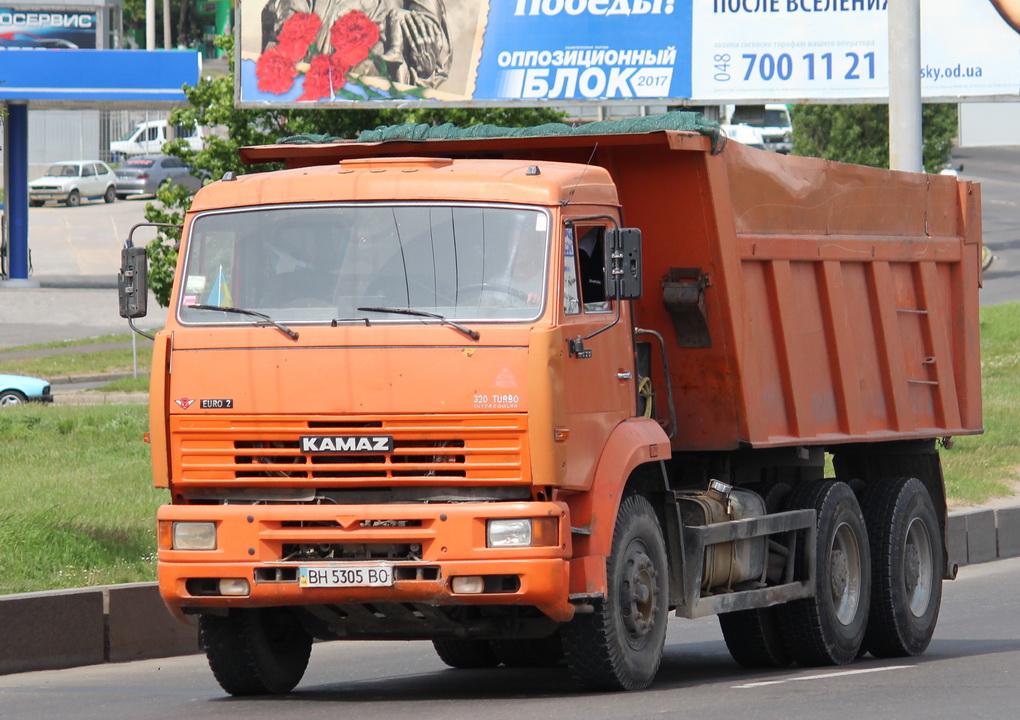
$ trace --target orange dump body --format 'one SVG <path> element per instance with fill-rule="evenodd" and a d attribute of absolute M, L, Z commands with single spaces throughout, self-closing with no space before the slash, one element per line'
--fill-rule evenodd
<path fill-rule="evenodd" d="M 732 143 L 713 156 L 707 137 L 664 130 L 648 134 L 256 147 L 241 151 L 247 162 L 284 161 L 292 168 L 368 157 L 506 158 L 591 164 L 606 167 L 617 188 L 624 223 L 643 232 L 643 297 L 632 307 L 635 326 L 656 331 L 664 337 L 676 413 L 674 451 L 697 451 L 799 445 L 825 445 L 970 434 L 981 432 L 978 306 L 981 242 L 979 186 L 950 177 L 902 173 L 763 152 Z M 652 376 L 660 392 L 666 384 L 659 367 Z M 669 424 L 661 402 L 656 413 Z"/>

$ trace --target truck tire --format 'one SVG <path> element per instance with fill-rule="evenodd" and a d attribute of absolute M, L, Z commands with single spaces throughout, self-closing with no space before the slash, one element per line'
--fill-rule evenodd
<path fill-rule="evenodd" d="M 755 669 L 788 667 L 792 662 L 792 658 L 784 640 L 778 617 L 778 608 L 770 607 L 719 614 L 720 626 L 728 649 L 733 659 L 743 667 Z"/>
<path fill-rule="evenodd" d="M 795 488 L 788 500 L 787 509 L 816 509 L 816 541 L 813 554 L 815 559 L 816 597 L 797 600 L 779 607 L 779 615 L 784 638 L 793 660 L 802 666 L 841 665 L 850 663 L 857 657 L 864 638 L 869 612 L 871 585 L 871 560 L 865 522 L 856 497 L 847 484 L 833 481 L 807 482 Z M 802 563 L 812 556 L 802 539 L 797 548 L 798 562 Z M 805 577 L 802 566 L 799 576 Z"/>
<path fill-rule="evenodd" d="M 871 596 L 871 612 L 864 643 L 874 656 L 884 658 L 920 655 L 927 649 L 938 621 L 942 590 L 943 549 L 939 522 L 930 496 L 924 485 L 917 478 L 896 478 L 875 481 L 864 496 L 864 514 L 872 547 L 873 582 Z"/>
<path fill-rule="evenodd" d="M 561 663 L 564 657 L 560 633 L 558 632 L 545 638 L 539 638 L 515 640 L 496 640 L 491 642 L 492 648 L 500 663 L 508 667 L 553 667 Z"/>
<path fill-rule="evenodd" d="M 621 504 L 615 526 L 611 553 L 607 562 L 607 598 L 595 602 L 593 612 L 577 615 L 560 630 L 566 662 L 574 681 L 585 689 L 598 691 L 643 689 L 652 683 L 661 661 L 668 613 L 668 568 L 664 541 L 660 524 L 649 502 L 640 495 L 628 495 Z"/>
<path fill-rule="evenodd" d="M 259 608 L 255 609 L 233 609 L 226 617 L 202 615 L 199 622 L 200 635 L 211 669 L 218 682 L 227 693 L 237 696 L 287 693 L 298 684 L 307 666 L 313 638 L 300 624 L 292 612 L 284 608 Z"/>
<path fill-rule="evenodd" d="M 480 640 L 469 640 L 454 638 L 440 638 L 432 641 L 439 658 L 450 667 L 461 669 L 485 668 L 496 667 L 500 662 L 488 641 Z"/>

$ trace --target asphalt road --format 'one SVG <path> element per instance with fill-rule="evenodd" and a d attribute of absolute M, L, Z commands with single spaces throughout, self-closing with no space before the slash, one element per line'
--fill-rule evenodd
<path fill-rule="evenodd" d="M 1020 615 L 1016 611 L 1016 598 L 1020 593 L 1020 558 L 963 568 L 957 581 L 946 583 L 940 623 L 928 652 L 919 658 L 880 660 L 868 657 L 844 668 L 795 668 L 766 672 L 745 671 L 730 659 L 714 617 L 695 621 L 671 620 L 665 656 L 656 682 L 646 692 L 590 694 L 573 691 L 564 669 L 450 670 L 440 662 L 428 643 L 317 643 L 305 678 L 293 693 L 285 697 L 234 699 L 222 694 L 202 656 L 196 656 L 14 675 L 0 677 L 0 716 L 6 720 L 41 718 L 52 720 L 190 719 L 242 717 L 246 720 L 299 718 L 306 720 L 321 718 L 478 720 L 633 718 L 754 718 L 759 720 L 846 717 L 913 719 L 1015 717 L 1020 688 Z"/>

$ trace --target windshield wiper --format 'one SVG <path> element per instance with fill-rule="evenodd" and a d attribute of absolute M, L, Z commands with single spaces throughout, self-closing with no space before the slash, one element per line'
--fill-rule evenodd
<path fill-rule="evenodd" d="M 298 333 L 286 326 L 274 320 L 269 316 L 262 313 L 242 308 L 223 306 L 199 304 L 193 304 L 186 307 L 194 309 L 225 312 L 245 315 L 260 318 L 266 322 L 258 324 L 270 324 L 296 341 L 299 337 Z"/>
<path fill-rule="evenodd" d="M 425 317 L 439 320 L 443 324 L 448 325 L 463 333 L 472 339 L 477 341 L 480 337 L 479 333 L 466 327 L 439 314 L 418 310 L 406 308 L 380 307 L 357 307 L 358 312 L 374 312 L 400 314 L 419 317 Z"/>

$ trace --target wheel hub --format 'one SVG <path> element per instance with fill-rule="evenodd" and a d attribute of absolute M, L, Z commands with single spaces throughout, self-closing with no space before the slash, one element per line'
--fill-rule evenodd
<path fill-rule="evenodd" d="M 621 606 L 624 625 L 628 633 L 634 637 L 642 637 L 647 635 L 654 625 L 656 610 L 655 595 L 656 597 L 657 573 L 651 559 L 642 549 L 628 554 L 621 579 Z"/>
<path fill-rule="evenodd" d="M 845 552 L 839 549 L 835 549 L 831 554 L 830 561 L 830 568 L 831 590 L 834 598 L 840 598 L 846 593 L 849 580 L 849 569 L 848 560 Z"/>
<path fill-rule="evenodd" d="M 919 582 L 920 574 L 921 557 L 920 552 L 916 544 L 909 544 L 905 546 L 904 567 L 904 580 L 908 592 L 913 592 L 917 587 Z"/>

